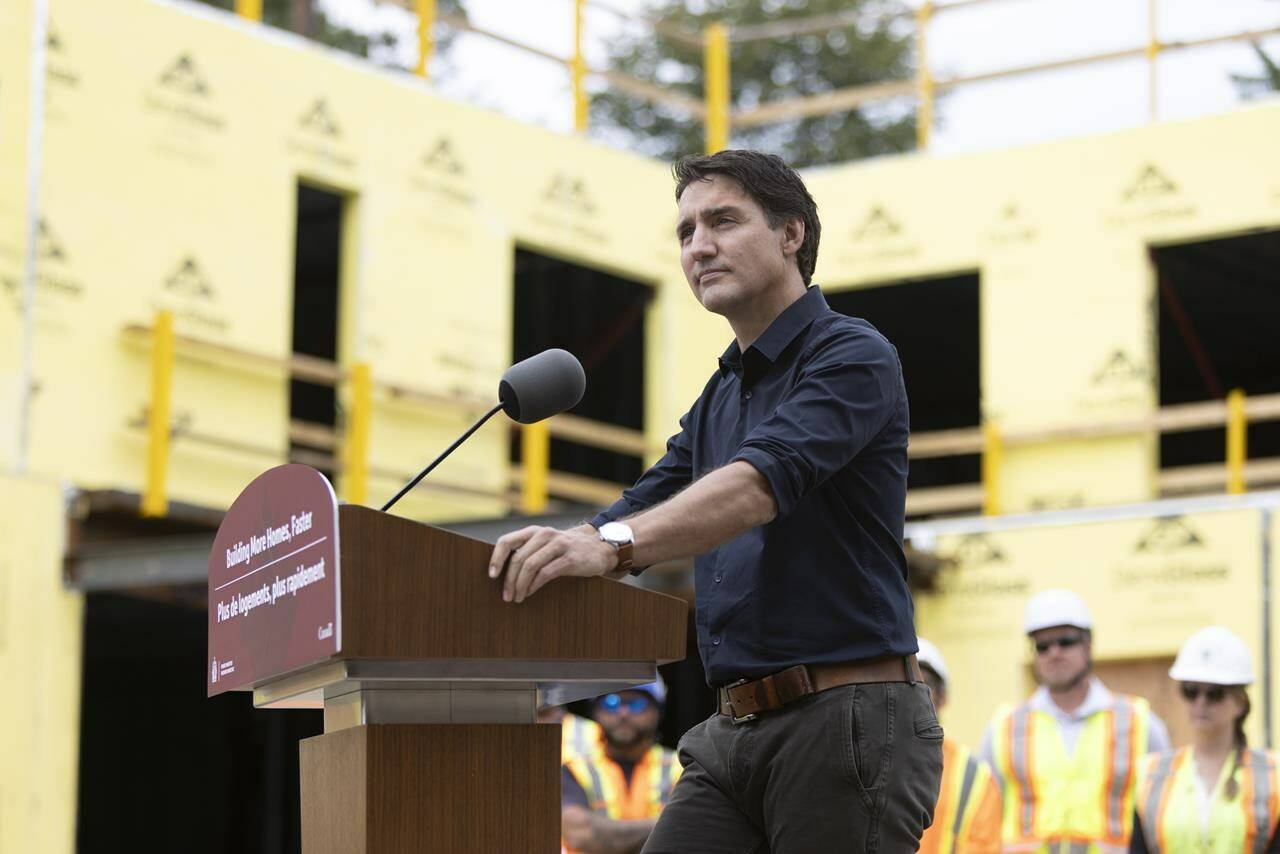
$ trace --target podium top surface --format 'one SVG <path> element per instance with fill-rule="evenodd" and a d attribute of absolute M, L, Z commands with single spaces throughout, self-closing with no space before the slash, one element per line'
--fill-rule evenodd
<path fill-rule="evenodd" d="M 503 602 L 500 581 L 488 578 L 488 560 L 493 548 L 488 543 L 355 505 L 339 507 L 343 643 L 337 658 L 414 660 L 633 661 L 664 663 L 685 657 L 686 603 L 677 598 L 606 579 L 559 578 L 521 604 Z"/>

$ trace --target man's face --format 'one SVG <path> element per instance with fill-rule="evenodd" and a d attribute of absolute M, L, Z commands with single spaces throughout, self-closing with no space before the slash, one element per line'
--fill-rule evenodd
<path fill-rule="evenodd" d="M 795 240 L 795 230 L 803 240 L 803 227 L 797 222 L 770 229 L 764 210 L 744 192 L 736 180 L 723 175 L 713 175 L 707 180 L 695 180 L 686 187 L 680 197 L 677 233 L 681 249 L 682 268 L 696 298 L 707 310 L 723 315 L 731 315 L 737 307 L 748 304 L 784 278 L 799 245 Z M 795 242 L 789 256 L 783 250 Z"/>
<path fill-rule="evenodd" d="M 1050 627 L 1034 632 L 1031 637 L 1035 648 L 1035 668 L 1041 682 L 1052 691 L 1067 690 L 1078 684 L 1088 673 L 1091 667 L 1091 647 L 1088 635 L 1085 631 L 1071 626 Z"/>
<path fill-rule="evenodd" d="M 600 726 L 608 743 L 617 748 L 630 748 L 643 741 L 651 741 L 656 734 L 660 716 L 656 703 L 644 692 L 628 690 L 604 697 L 596 702 L 593 717 Z M 615 696 L 621 701 L 615 704 L 608 699 Z"/>

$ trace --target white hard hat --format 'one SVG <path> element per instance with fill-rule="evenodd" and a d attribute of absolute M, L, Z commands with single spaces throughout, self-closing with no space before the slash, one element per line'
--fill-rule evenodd
<path fill-rule="evenodd" d="M 918 664 L 922 667 L 927 667 L 934 671 L 940 678 L 944 686 L 949 682 L 949 672 L 945 660 L 936 646 L 925 638 L 917 637 L 919 649 L 917 656 Z"/>
<path fill-rule="evenodd" d="M 1211 626 L 1195 632 L 1184 642 L 1169 673 L 1170 677 L 1176 681 L 1204 683 L 1220 685 L 1248 685 L 1254 681 L 1252 660 L 1247 644 L 1238 636 L 1222 626 Z"/>
<path fill-rule="evenodd" d="M 1093 621 L 1090 611 L 1081 597 L 1074 592 L 1064 589 L 1047 589 L 1033 596 L 1027 603 L 1024 614 L 1024 632 L 1029 635 L 1042 629 L 1060 626 L 1070 626 L 1086 630 L 1093 630 Z"/>

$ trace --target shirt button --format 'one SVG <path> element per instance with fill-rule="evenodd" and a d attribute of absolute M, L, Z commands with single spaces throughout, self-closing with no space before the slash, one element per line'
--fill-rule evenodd
<path fill-rule="evenodd" d="M 744 397 L 746 399 L 751 399 L 753 395 L 752 391 L 749 390 L 745 392 Z"/>
<path fill-rule="evenodd" d="M 721 641 L 720 637 L 716 636 L 712 636 L 712 645 L 716 646 L 720 645 Z"/>
<path fill-rule="evenodd" d="M 714 582 L 719 584 L 722 580 L 722 575 L 718 574 L 717 573 L 714 577 Z"/>

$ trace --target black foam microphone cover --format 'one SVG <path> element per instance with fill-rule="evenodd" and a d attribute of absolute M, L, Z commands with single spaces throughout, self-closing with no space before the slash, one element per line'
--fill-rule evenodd
<path fill-rule="evenodd" d="M 531 424 L 572 408 L 580 401 L 585 390 L 586 381 L 584 369 L 576 357 L 562 349 L 548 349 L 511 366 L 504 374 L 499 384 L 499 397 L 504 411 L 511 419 L 520 423 Z"/>

